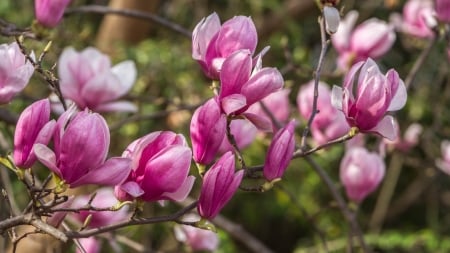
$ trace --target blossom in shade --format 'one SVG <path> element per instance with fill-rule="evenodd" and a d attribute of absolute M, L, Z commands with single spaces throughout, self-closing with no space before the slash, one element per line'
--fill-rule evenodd
<path fill-rule="evenodd" d="M 384 176 L 385 172 L 385 165 L 383 159 L 376 153 L 372 153 L 361 147 L 353 147 L 355 148 L 348 149 L 341 162 L 340 167 L 340 179 L 345 188 L 348 198 L 359 203 L 377 188 Z"/>
<path fill-rule="evenodd" d="M 39 143 L 47 145 L 53 136 L 56 123 L 55 119 L 50 121 L 50 103 L 48 99 L 43 99 L 33 103 L 22 112 L 17 123 L 14 135 L 14 149 L 13 156 L 16 166 L 23 168 L 29 168 L 35 163 L 36 157 L 33 151 L 33 144 Z"/>
<path fill-rule="evenodd" d="M 47 167 L 67 184 L 71 187 L 75 187 L 86 184 L 115 185 L 121 183 L 128 175 L 130 171 L 130 159 L 127 158 L 115 157 L 105 160 L 108 153 L 110 139 L 110 135 L 108 127 L 104 118 L 99 114 L 86 111 L 77 112 L 74 107 L 72 107 L 60 116 L 56 124 L 53 140 L 54 146 L 53 151 L 46 146 L 39 143 L 34 145 L 33 149 L 39 161 Z"/>
<path fill-rule="evenodd" d="M 132 160 L 131 165 L 132 170 L 128 178 L 120 185 L 116 186 L 115 191 L 115 195 L 120 201 L 130 200 L 137 198 L 144 201 L 159 201 L 166 200 L 181 201 L 185 199 L 189 193 L 194 183 L 195 177 L 188 175 L 190 167 L 192 153 L 183 136 L 169 131 L 159 131 L 148 134 L 136 140 L 130 144 L 124 152 L 122 156 Z"/>
<path fill-rule="evenodd" d="M 255 140 L 258 129 L 250 122 L 244 119 L 233 119 L 230 124 L 230 131 L 233 136 L 237 146 L 241 150 L 248 146 Z M 219 148 L 219 153 L 223 154 L 228 151 L 233 151 L 233 148 L 228 140 L 228 137 L 225 135 Z"/>
<path fill-rule="evenodd" d="M 213 219 L 229 201 L 236 191 L 240 184 L 244 175 L 242 170 L 235 172 L 235 158 L 232 152 L 227 152 L 207 171 L 203 179 L 203 183 L 197 207 L 200 216 L 206 219 Z"/>
<path fill-rule="evenodd" d="M 443 158 L 437 159 L 436 163 L 439 168 L 444 172 L 449 175 L 450 175 L 450 142 L 449 140 L 445 140 L 441 142 L 441 149 L 442 157 Z"/>
<path fill-rule="evenodd" d="M 101 249 L 101 242 L 97 239 L 94 237 L 89 237 L 85 238 L 79 238 L 78 241 L 83 249 L 84 250 L 82 250 L 78 248 L 76 249 L 76 253 L 99 253 Z"/>
<path fill-rule="evenodd" d="M 446 23 L 450 23 L 450 0 L 436 0 L 435 3 L 436 6 L 435 7 L 437 18 L 441 21 Z"/>
<path fill-rule="evenodd" d="M 334 86 L 332 92 L 332 105 L 343 112 L 349 125 L 358 128 L 360 132 L 367 133 L 375 133 L 394 141 L 397 135 L 396 127 L 396 123 L 393 117 L 385 114 L 389 111 L 396 111 L 400 109 L 405 105 L 407 98 L 406 88 L 403 82 L 399 77 L 397 72 L 393 69 L 389 70 L 384 76 L 380 71 L 377 65 L 370 57 L 367 61 L 355 63 L 345 77 L 342 88 Z"/>
<path fill-rule="evenodd" d="M 190 127 L 190 133 L 193 150 L 193 158 L 196 163 L 203 164 L 210 164 L 214 159 L 219 149 L 224 138 L 226 138 L 226 126 L 227 122 L 226 115 L 222 113 L 219 106 L 214 98 L 208 100 L 205 104 L 196 109 L 192 117 Z"/>
<path fill-rule="evenodd" d="M 331 36 L 333 45 L 339 54 L 338 61 L 338 67 L 342 70 L 346 70 L 356 62 L 362 61 L 370 57 L 375 59 L 380 57 L 389 51 L 395 41 L 396 37 L 393 26 L 381 20 L 374 18 L 365 21 L 354 29 L 354 26 L 358 17 L 358 13 L 355 11 L 350 11 L 340 23 L 339 27 L 336 33 Z"/>
<path fill-rule="evenodd" d="M 283 128 L 278 131 L 275 135 L 269 147 L 263 169 L 263 174 L 266 179 L 270 182 L 281 178 L 283 175 L 293 156 L 293 153 L 295 149 L 295 122 L 296 121 L 292 120 Z"/>
<path fill-rule="evenodd" d="M 200 21 L 195 28 L 192 35 L 192 57 L 199 62 L 205 74 L 212 79 L 218 79 L 224 60 L 233 53 L 238 50 L 245 49 L 249 50 L 250 54 L 254 54 L 257 43 L 257 34 L 255 26 L 251 18 L 242 16 L 236 16 L 221 25 L 217 13 L 213 13 Z"/>
<path fill-rule="evenodd" d="M 66 7 L 70 4 L 71 0 L 35 0 L 35 13 L 37 21 L 41 24 L 47 27 L 51 28 L 57 26 L 60 22 L 63 16 Z"/>
<path fill-rule="evenodd" d="M 1 44 L 0 47 L 0 104 L 8 103 L 12 100 L 13 96 L 22 91 L 28 83 L 34 71 L 34 67 L 26 58 L 22 53 L 17 43 L 15 42 L 9 44 Z"/>
<path fill-rule="evenodd" d="M 217 249 L 219 242 L 218 234 L 212 231 L 195 227 L 188 225 L 178 225 L 174 227 L 175 236 L 177 240 L 186 244 L 190 248 L 194 251 L 206 251 L 213 252 Z M 199 217 L 196 215 L 186 215 L 183 219 L 183 221 L 190 222 L 194 222 L 199 220 Z"/>
<path fill-rule="evenodd" d="M 327 84 L 323 82 L 319 82 L 318 89 L 317 112 L 311 125 L 311 134 L 315 141 L 320 145 L 344 135 L 350 130 L 350 128 L 343 113 L 335 108 L 331 103 L 331 91 Z M 312 113 L 312 108 L 314 97 L 314 81 L 311 81 L 306 84 L 302 85 L 297 96 L 297 105 L 301 116 L 307 121 L 310 117 Z"/>
<path fill-rule="evenodd" d="M 130 217 L 130 213 L 128 211 L 128 206 L 125 206 L 120 209 L 116 211 L 91 211 L 83 210 L 76 213 L 70 214 L 77 220 L 83 224 L 90 215 L 90 220 L 87 226 L 90 228 L 96 228 L 104 226 L 126 220 Z M 91 200 L 92 196 L 88 195 L 77 196 L 71 205 L 72 208 L 80 208 L 85 206 L 88 204 L 96 208 L 110 208 L 114 206 L 120 202 L 115 198 L 113 188 L 102 188 L 96 191 L 96 194 L 91 203 L 88 202 Z"/>
<path fill-rule="evenodd" d="M 266 97 L 272 93 L 281 89 L 284 83 L 282 75 L 276 68 L 262 67 L 261 59 L 259 56 L 255 66 L 253 67 L 250 51 L 246 50 L 239 50 L 232 54 L 224 61 L 220 75 L 221 85 L 218 100 L 223 112 L 229 115 L 236 115 L 243 114 L 250 106 Z M 256 115 L 253 114 L 248 118 L 252 121 L 251 117 Z"/>
<path fill-rule="evenodd" d="M 434 33 L 432 30 L 433 27 L 437 25 L 434 15 L 434 8 L 432 0 L 410 0 L 404 5 L 403 12 L 403 16 L 399 23 L 399 30 L 405 33 L 418 37 L 423 38 L 427 38 L 434 37 Z"/>
<path fill-rule="evenodd" d="M 136 106 L 130 102 L 124 101 L 117 101 L 117 99 L 124 95 L 130 90 L 136 79 L 137 74 L 135 64 L 131 61 L 124 61 L 112 67 L 111 62 L 108 56 L 103 54 L 96 49 L 89 47 L 80 52 L 75 51 L 73 48 L 66 48 L 60 56 L 58 64 L 58 71 L 62 95 L 66 98 L 71 100 L 81 109 L 88 108 L 94 111 L 102 112 L 109 111 L 136 111 Z"/>
<path fill-rule="evenodd" d="M 406 152 L 418 144 L 419 140 L 419 138 L 423 130 L 423 128 L 420 124 L 416 123 L 412 123 L 414 124 L 409 125 L 402 136 L 401 137 L 400 130 L 397 123 L 397 138 L 393 141 L 392 141 L 385 139 L 383 140 L 387 145 L 397 149 L 401 151 Z"/>

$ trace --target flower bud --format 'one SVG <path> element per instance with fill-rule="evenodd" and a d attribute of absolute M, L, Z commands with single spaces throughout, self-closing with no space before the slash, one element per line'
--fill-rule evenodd
<path fill-rule="evenodd" d="M 242 170 L 235 172 L 235 159 L 232 152 L 227 152 L 207 171 L 204 177 L 198 204 L 197 208 L 200 216 L 206 219 L 213 219 L 229 201 L 236 191 L 240 184 L 244 175 Z"/>
<path fill-rule="evenodd" d="M 28 83 L 34 71 L 34 67 L 26 58 L 21 51 L 17 43 L 16 42 L 9 44 L 0 44 L 0 72 L 2 76 L 0 80 L 0 104 L 8 103 L 12 100 L 13 96 L 22 91 Z"/>
<path fill-rule="evenodd" d="M 23 168 L 29 168 L 35 163 L 36 157 L 32 149 L 34 144 L 39 143 L 47 145 L 53 136 L 54 131 L 56 124 L 55 120 L 50 121 L 50 103 L 48 99 L 43 99 L 33 103 L 22 112 L 17 123 L 14 136 L 14 151 L 13 155 L 16 166 Z"/>
<path fill-rule="evenodd" d="M 377 188 L 384 176 L 385 172 L 385 165 L 382 159 L 378 154 L 369 152 L 365 149 L 361 147 L 355 147 L 348 150 L 347 151 L 342 160 L 340 166 L 340 179 L 346 190 L 348 198 L 359 203 Z"/>
<path fill-rule="evenodd" d="M 70 4 L 71 0 L 35 0 L 35 13 L 37 21 L 41 24 L 47 27 L 51 28 L 57 26 L 62 18 L 66 7 Z"/>

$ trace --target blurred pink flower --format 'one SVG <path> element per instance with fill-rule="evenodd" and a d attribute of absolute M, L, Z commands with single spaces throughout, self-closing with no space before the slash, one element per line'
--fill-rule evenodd
<path fill-rule="evenodd" d="M 58 25 L 62 18 L 66 7 L 70 4 L 71 0 L 35 0 L 35 13 L 37 21 L 44 26 L 52 28 Z"/>
<path fill-rule="evenodd" d="M 213 219 L 229 201 L 235 193 L 241 182 L 244 174 L 243 169 L 235 173 L 235 158 L 232 152 L 227 152 L 207 171 L 204 177 L 198 204 L 197 207 L 199 215 L 206 219 Z"/>
<path fill-rule="evenodd" d="M 347 134 L 350 129 L 350 127 L 346 121 L 344 114 L 333 106 L 331 102 L 331 93 L 327 84 L 323 82 L 319 82 L 318 89 L 318 95 L 317 106 L 318 114 L 317 112 L 311 126 L 311 132 L 314 139 L 319 145 L 325 144 L 327 142 Z M 297 105 L 301 116 L 307 121 L 311 115 L 314 96 L 314 81 L 311 81 L 306 84 L 302 85 L 297 96 Z"/>
<path fill-rule="evenodd" d="M 42 143 L 35 144 L 33 148 L 36 155 L 39 160 L 67 184 L 71 187 L 75 187 L 86 184 L 115 185 L 121 183 L 128 175 L 130 171 L 130 159 L 118 157 L 106 159 L 109 150 L 110 136 L 109 130 L 105 119 L 100 115 L 96 113 L 91 113 L 87 110 L 78 112 L 72 107 L 58 118 L 53 138 L 54 148 L 54 152 Z"/>
<path fill-rule="evenodd" d="M 418 144 L 419 140 L 419 138 L 423 130 L 422 126 L 421 125 L 417 123 L 412 123 L 414 124 L 409 125 L 407 129 L 405 131 L 403 136 L 401 136 L 400 129 L 396 123 L 397 134 L 397 138 L 393 141 L 387 140 L 388 139 L 383 139 L 383 140 L 387 145 L 397 149 L 403 152 L 406 152 Z"/>
<path fill-rule="evenodd" d="M 148 134 L 136 140 L 127 147 L 122 156 L 132 160 L 131 165 L 132 170 L 128 178 L 120 185 L 116 186 L 115 190 L 115 194 L 118 199 L 122 201 L 129 200 L 136 198 L 146 201 L 159 201 L 166 200 L 181 201 L 185 199 L 189 193 L 194 183 L 195 177 L 188 175 L 190 167 L 192 153 L 186 142 L 184 136 L 168 131 L 161 131 Z"/>
<path fill-rule="evenodd" d="M 343 158 L 340 165 L 340 179 L 346 190 L 348 198 L 358 203 L 365 199 L 369 194 L 376 190 L 383 178 L 385 173 L 385 165 L 383 159 L 378 154 L 369 152 L 365 148 L 359 147 L 355 147 L 346 151 L 346 153 Z"/>
<path fill-rule="evenodd" d="M 434 8 L 432 0 L 410 0 L 404 5 L 403 12 L 403 17 L 399 24 L 399 28 L 402 32 L 418 37 L 423 38 L 427 38 L 434 37 L 434 33 L 432 30 L 433 27 L 437 25 L 437 23 L 434 17 Z"/>
<path fill-rule="evenodd" d="M 258 39 L 256 29 L 251 18 L 242 16 L 237 16 L 227 21 L 221 26 L 219 18 L 216 13 L 213 13 L 206 18 L 203 18 L 196 26 L 192 35 L 192 57 L 199 62 L 205 74 L 212 79 L 218 79 L 224 60 L 233 53 L 238 50 L 245 49 L 249 50 L 252 55 L 255 51 Z"/>
<path fill-rule="evenodd" d="M 232 135 L 233 135 L 237 145 L 240 150 L 241 150 L 248 146 L 255 140 L 257 132 L 257 128 L 250 122 L 244 119 L 234 119 L 230 124 L 230 130 Z M 227 136 L 225 135 L 219 148 L 218 152 L 223 154 L 228 151 L 233 151 L 233 148 L 229 142 Z"/>
<path fill-rule="evenodd" d="M 450 23 L 450 0 L 436 0 L 436 8 L 437 18 L 441 21 L 446 23 Z"/>
<path fill-rule="evenodd" d="M 389 111 L 396 111 L 402 108 L 405 104 L 407 99 L 406 88 L 403 82 L 399 77 L 397 72 L 393 69 L 389 70 L 384 76 L 380 71 L 377 65 L 371 58 L 364 62 L 359 62 L 352 67 L 345 77 L 343 87 L 334 86 L 332 92 L 332 104 L 338 109 L 343 111 L 348 123 L 353 127 L 357 127 L 361 133 L 376 133 L 391 140 L 395 140 L 397 133 L 394 118 L 385 114 Z"/>
<path fill-rule="evenodd" d="M 34 67 L 26 58 L 22 53 L 17 43 L 15 42 L 8 44 L 1 44 L 0 47 L 0 104 L 8 103 L 12 100 L 13 96 L 22 91 L 28 83 L 34 71 Z"/>
<path fill-rule="evenodd" d="M 84 250 L 80 250 L 79 248 L 76 249 L 76 253 L 99 253 L 101 249 L 101 243 L 94 237 L 89 237 L 87 238 L 79 238 L 78 241 L 83 249 Z"/>
<path fill-rule="evenodd" d="M 395 41 L 396 37 L 393 26 L 388 24 L 384 21 L 373 18 L 365 21 L 354 29 L 353 29 L 358 17 L 358 12 L 354 11 L 350 11 L 343 20 L 341 20 L 339 27 L 336 33 L 331 36 L 333 45 L 339 54 L 338 61 L 338 67 L 342 70 L 347 70 L 356 62 L 362 61 L 370 57 L 375 59 L 380 57 L 389 51 Z"/>
<path fill-rule="evenodd" d="M 15 165 L 22 168 L 29 168 L 34 164 L 37 159 L 33 151 L 33 144 L 40 143 L 46 146 L 53 136 L 56 124 L 55 120 L 50 120 L 50 103 L 48 99 L 43 99 L 33 103 L 22 112 L 17 123 L 14 135 L 14 152 L 13 154 Z"/>
<path fill-rule="evenodd" d="M 112 67 L 109 57 L 103 54 L 94 48 L 87 48 L 80 52 L 76 52 L 72 47 L 65 49 L 59 58 L 58 67 L 58 72 L 60 80 L 61 91 L 64 97 L 71 100 L 81 109 L 88 108 L 94 111 L 102 112 L 109 111 L 137 111 L 136 105 L 126 101 L 115 101 L 119 98 L 127 93 L 133 85 L 136 79 L 136 69 L 135 64 L 131 61 L 124 61 Z"/>
<path fill-rule="evenodd" d="M 174 227 L 175 236 L 177 240 L 184 243 L 190 247 L 194 251 L 208 251 L 213 252 L 218 249 L 219 239 L 217 233 L 209 230 L 202 229 L 187 225 L 178 225 Z M 183 219 L 183 221 L 192 222 L 198 221 L 201 218 L 196 215 L 186 215 Z"/>

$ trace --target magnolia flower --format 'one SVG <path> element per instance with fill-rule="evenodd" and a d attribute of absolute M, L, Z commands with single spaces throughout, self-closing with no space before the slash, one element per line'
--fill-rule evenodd
<path fill-rule="evenodd" d="M 350 11 L 346 16 L 344 20 L 342 20 L 336 33 L 332 35 L 332 44 L 339 53 L 338 62 L 338 67 L 343 70 L 346 70 L 355 63 L 369 58 L 378 58 L 385 54 L 392 46 L 396 37 L 393 27 L 385 22 L 374 18 L 368 20 L 353 29 L 354 26 L 358 17 L 358 12 L 354 11 Z"/>
<path fill-rule="evenodd" d="M 99 253 L 101 249 L 101 242 L 94 237 L 89 237 L 87 238 L 79 238 L 78 241 L 83 249 L 84 250 L 82 250 L 78 248 L 76 249 L 76 253 Z"/>
<path fill-rule="evenodd" d="M 250 51 L 246 50 L 241 50 L 232 54 L 224 61 L 220 75 L 221 84 L 220 91 L 217 98 L 222 109 L 222 111 L 228 115 L 237 115 L 242 114 L 256 125 L 262 128 L 271 128 L 271 124 L 263 117 L 250 113 L 244 113 L 251 105 L 263 99 L 272 93 L 281 89 L 284 82 L 280 72 L 275 68 L 262 67 L 261 59 L 259 56 L 252 73 L 253 64 Z"/>
<path fill-rule="evenodd" d="M 35 0 L 35 12 L 36 18 L 39 23 L 43 25 L 51 28 L 57 26 L 62 18 L 66 7 L 70 4 L 71 0 Z"/>
<path fill-rule="evenodd" d="M 249 50 L 250 54 L 254 54 L 257 43 L 257 34 L 256 29 L 251 18 L 242 16 L 237 16 L 227 21 L 222 26 L 218 16 L 216 13 L 212 13 L 211 15 L 201 20 L 194 29 L 192 36 L 192 57 L 199 62 L 205 74 L 212 79 L 218 79 L 224 60 L 233 53 L 238 50 L 245 49 Z"/>
<path fill-rule="evenodd" d="M 210 164 L 214 159 L 219 149 L 224 138 L 225 138 L 227 120 L 226 115 L 221 113 L 220 108 L 215 99 L 213 98 L 198 108 L 193 114 L 190 126 L 190 133 L 193 150 L 193 158 L 196 163 L 203 164 Z"/>
<path fill-rule="evenodd" d="M 434 11 L 433 2 L 430 0 L 410 0 L 404 5 L 403 12 L 403 18 L 400 22 L 399 29 L 403 32 L 417 37 L 426 38 L 434 37 L 434 33 L 432 30 L 433 27 L 437 25 L 436 21 L 434 17 Z"/>
<path fill-rule="evenodd" d="M 15 42 L 10 44 L 1 44 L 0 47 L 0 104 L 2 104 L 10 102 L 14 95 L 18 93 L 23 90 L 28 83 L 34 71 L 34 67 L 26 58 L 22 53 L 17 43 Z"/>
<path fill-rule="evenodd" d="M 56 124 L 55 120 L 50 120 L 50 103 L 48 99 L 43 99 L 33 103 L 22 112 L 17 123 L 14 135 L 14 152 L 13 154 L 15 165 L 22 168 L 29 168 L 35 163 L 36 157 L 32 149 L 34 144 L 40 143 L 44 145 L 47 145 L 53 136 L 54 131 Z"/>
<path fill-rule="evenodd" d="M 332 105 L 343 112 L 349 125 L 358 128 L 360 132 L 367 133 L 376 133 L 391 140 L 395 140 L 396 136 L 396 123 L 391 115 L 386 116 L 386 112 L 400 110 L 405 104 L 407 99 L 406 88 L 403 82 L 399 77 L 397 72 L 393 69 L 389 70 L 384 76 L 374 61 L 370 58 L 366 61 L 355 64 L 345 76 L 342 88 L 334 86 L 332 92 Z"/>
<path fill-rule="evenodd" d="M 66 48 L 61 55 L 59 59 L 59 63 L 58 72 L 60 80 L 61 91 L 64 97 L 70 99 L 81 109 L 88 108 L 94 111 L 102 112 L 107 111 L 135 111 L 136 107 L 132 103 L 125 101 L 115 101 L 120 97 L 124 95 L 130 90 L 136 79 L 136 67 L 132 61 L 124 61 L 112 67 L 109 57 L 103 54 L 94 48 L 87 48 L 81 52 L 77 52 L 72 48 Z"/>
<path fill-rule="evenodd" d="M 251 144 L 255 140 L 257 132 L 257 128 L 250 122 L 244 119 L 233 119 L 230 124 L 230 131 L 236 143 L 237 147 L 241 150 L 245 148 Z M 225 135 L 219 148 L 219 153 L 223 154 L 228 151 L 232 151 L 234 150 L 229 141 L 227 136 Z"/>
<path fill-rule="evenodd" d="M 88 110 L 77 112 L 73 107 L 60 116 L 56 124 L 55 131 L 53 138 L 54 146 L 54 152 L 45 145 L 39 143 L 34 145 L 34 151 L 39 161 L 46 166 L 61 179 L 72 188 L 82 185 L 88 184 L 115 185 L 121 183 L 128 175 L 130 171 L 130 159 L 126 158 L 115 157 L 105 160 L 108 153 L 110 139 L 110 133 L 105 119 L 100 115 L 96 113 L 90 113 Z"/>
<path fill-rule="evenodd" d="M 441 145 L 442 159 L 437 159 L 436 164 L 442 171 L 449 175 L 450 175 L 450 142 L 449 140 L 445 140 L 441 142 Z"/>
<path fill-rule="evenodd" d="M 346 122 L 344 114 L 336 109 L 331 103 L 331 92 L 327 84 L 323 82 L 319 82 L 318 89 L 317 112 L 311 125 L 311 132 L 312 136 L 317 143 L 317 144 L 321 145 L 327 142 L 342 136 L 350 130 L 348 123 Z M 300 114 L 305 120 L 309 120 L 312 113 L 312 108 L 314 97 L 314 81 L 310 81 L 309 83 L 301 86 L 297 96 L 297 104 Z"/>
<path fill-rule="evenodd" d="M 340 166 L 340 179 L 345 188 L 348 198 L 359 203 L 377 188 L 384 176 L 385 172 L 385 165 L 382 158 L 378 154 L 369 152 L 365 148 L 359 147 L 355 147 L 348 150 L 347 151 L 342 160 Z"/>
<path fill-rule="evenodd" d="M 219 242 L 218 234 L 212 231 L 195 227 L 188 225 L 176 225 L 174 228 L 175 236 L 177 240 L 184 243 L 190 247 L 194 251 L 208 251 L 213 252 L 217 249 Z M 183 219 L 183 221 L 188 222 L 194 222 L 200 219 L 197 215 L 186 215 Z"/>
<path fill-rule="evenodd" d="M 437 18 L 441 21 L 446 23 L 450 23 L 450 0 L 436 0 L 436 6 L 435 11 L 436 9 Z"/>
<path fill-rule="evenodd" d="M 136 198 L 145 201 L 159 201 L 166 200 L 181 201 L 185 199 L 189 193 L 194 183 L 195 177 L 188 175 L 190 167 L 192 153 L 187 144 L 185 139 L 182 135 L 167 131 L 160 131 L 151 133 L 131 143 L 124 152 L 122 156 L 132 160 L 131 165 L 132 170 L 128 178 L 120 185 L 116 186 L 115 190 L 115 194 L 118 199 L 122 201 L 129 200 Z"/>
<path fill-rule="evenodd" d="M 207 171 L 203 179 L 203 183 L 197 207 L 200 216 L 206 219 L 213 219 L 229 201 L 236 191 L 240 184 L 244 175 L 242 170 L 235 172 L 235 159 L 232 152 L 227 152 Z"/>
<path fill-rule="evenodd" d="M 264 176 L 269 183 L 275 180 L 280 179 L 283 175 L 293 156 L 293 153 L 295 149 L 295 122 L 296 121 L 292 120 L 283 128 L 278 131 L 275 135 L 269 147 L 263 169 Z"/>
<path fill-rule="evenodd" d="M 393 141 L 392 141 L 385 139 L 383 140 L 385 144 L 386 144 L 401 151 L 406 152 L 408 151 L 415 146 L 416 146 L 419 141 L 420 134 L 422 133 L 423 129 L 421 125 L 417 123 L 412 123 L 414 124 L 409 125 L 407 129 L 405 131 L 403 136 L 401 136 L 400 131 L 400 129 L 396 123 L 397 127 L 396 129 L 397 131 L 397 138 Z"/>

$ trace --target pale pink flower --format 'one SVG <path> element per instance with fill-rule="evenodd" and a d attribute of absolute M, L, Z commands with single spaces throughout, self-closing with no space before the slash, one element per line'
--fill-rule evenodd
<path fill-rule="evenodd" d="M 282 89 L 272 93 L 260 101 L 265 104 L 263 105 L 269 110 L 271 114 L 278 122 L 282 124 L 286 123 L 290 115 L 290 108 L 289 97 L 290 89 Z M 255 103 L 246 111 L 251 113 L 265 117 L 268 122 L 272 122 L 272 119 L 270 117 L 262 107 L 260 103 Z M 277 130 L 276 124 L 272 124 L 273 131 Z"/>
<path fill-rule="evenodd" d="M 409 0 L 405 5 L 403 9 L 403 18 L 401 21 L 399 29 L 403 32 L 417 37 L 423 38 L 427 38 L 434 37 L 434 33 L 432 30 L 433 27 L 437 25 L 437 23 L 434 17 L 434 8 L 432 0 Z"/>
<path fill-rule="evenodd" d="M 15 95 L 23 90 L 28 83 L 34 71 L 34 67 L 26 58 L 22 53 L 17 43 L 15 42 L 8 44 L 1 44 L 0 47 L 0 104 L 9 103 Z"/>
<path fill-rule="evenodd" d="M 97 239 L 94 237 L 89 237 L 87 238 L 82 238 L 78 239 L 78 241 L 83 249 L 84 250 L 82 250 L 78 248 L 76 249 L 76 253 L 99 253 L 101 249 L 101 242 Z"/>
<path fill-rule="evenodd" d="M 245 148 L 251 144 L 255 139 L 258 131 L 256 127 L 250 122 L 244 119 L 234 119 L 230 124 L 230 131 L 234 138 L 239 149 L 241 150 Z M 225 135 L 219 148 L 219 153 L 223 154 L 228 151 L 232 151 L 234 150 L 229 141 L 227 136 Z"/>
<path fill-rule="evenodd" d="M 124 61 L 112 67 L 111 62 L 108 56 L 103 54 L 94 48 L 87 48 L 80 52 L 75 51 L 73 48 L 66 48 L 60 56 L 58 64 L 58 72 L 60 80 L 61 91 L 64 97 L 71 100 L 81 109 L 88 108 L 94 111 L 102 112 L 107 111 L 136 111 L 137 109 L 135 105 L 127 101 L 117 101 L 117 99 L 128 93 L 135 81 L 137 74 L 135 64 L 131 61 Z"/>
<path fill-rule="evenodd" d="M 377 188 L 384 176 L 385 172 L 385 165 L 383 160 L 377 153 L 372 153 L 361 147 L 353 147 L 355 148 L 348 149 L 341 162 L 340 167 L 340 179 L 345 188 L 348 198 L 359 203 Z"/>
<path fill-rule="evenodd" d="M 342 88 L 334 86 L 332 92 L 332 105 L 343 112 L 349 125 L 358 128 L 360 132 L 367 133 L 376 133 L 391 140 L 395 140 L 397 133 L 394 118 L 386 113 L 390 111 L 396 111 L 402 108 L 405 104 L 407 99 L 406 88 L 403 82 L 399 77 L 397 72 L 393 69 L 389 70 L 384 76 L 380 71 L 377 65 L 370 57 L 367 61 L 358 63 L 354 65 L 345 77 Z"/>
<path fill-rule="evenodd" d="M 408 127 L 405 131 L 403 136 L 401 136 L 400 129 L 397 123 L 397 137 L 394 141 L 386 140 L 388 139 L 383 139 L 383 140 L 387 145 L 397 149 L 403 152 L 406 152 L 418 144 L 419 140 L 419 138 L 423 130 L 423 128 L 420 124 L 416 123 L 414 123 L 408 126 Z"/>
<path fill-rule="evenodd" d="M 35 0 L 35 12 L 36 18 L 39 23 L 43 25 L 51 28 L 57 26 L 61 20 L 65 11 L 66 7 L 70 4 L 71 0 Z"/>
<path fill-rule="evenodd" d="M 217 233 L 209 230 L 197 228 L 192 226 L 186 225 L 179 225 L 174 227 L 175 236 L 177 240 L 184 243 L 190 247 L 194 251 L 208 251 L 213 252 L 218 249 L 219 239 Z M 183 219 L 183 221 L 190 222 L 195 222 L 201 218 L 196 215 L 186 215 Z"/>

